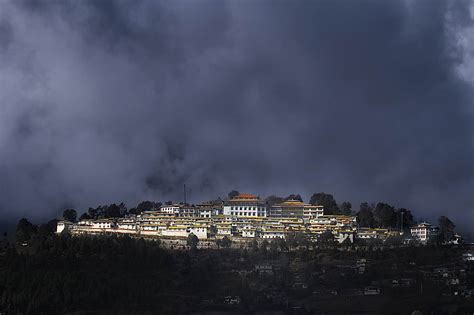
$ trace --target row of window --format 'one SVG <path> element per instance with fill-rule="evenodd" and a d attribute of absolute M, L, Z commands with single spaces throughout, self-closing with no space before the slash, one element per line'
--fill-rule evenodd
<path fill-rule="evenodd" d="M 231 210 L 253 210 L 264 211 L 265 209 L 264 207 L 248 206 L 239 206 L 241 207 L 235 206 L 231 206 Z"/>
<path fill-rule="evenodd" d="M 422 230 L 416 229 L 412 229 L 412 233 L 436 233 L 436 230 L 420 229 Z"/>
<path fill-rule="evenodd" d="M 257 216 L 257 212 L 231 212 L 231 215 L 242 216 Z M 264 216 L 264 213 L 259 211 L 258 214 L 258 216 Z"/>

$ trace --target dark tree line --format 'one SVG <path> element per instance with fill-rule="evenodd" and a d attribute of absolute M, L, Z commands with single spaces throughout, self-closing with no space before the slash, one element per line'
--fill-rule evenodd
<path fill-rule="evenodd" d="M 313 194 L 311 198 L 309 203 L 312 205 L 320 205 L 324 207 L 325 214 L 339 214 L 352 215 L 352 206 L 350 202 L 344 202 L 340 205 L 337 204 L 335 199 L 334 199 L 333 195 L 322 192 Z M 268 206 L 273 206 L 273 205 L 282 203 L 289 200 L 295 200 L 303 202 L 303 199 L 300 194 L 291 194 L 286 197 L 281 197 L 273 195 L 266 197 L 265 201 Z"/>
<path fill-rule="evenodd" d="M 387 251 L 341 252 L 335 249 L 336 243 L 330 231 L 320 234 L 317 244 L 320 250 L 310 251 L 303 249 L 312 243 L 298 231 L 287 239 L 278 238 L 264 241 L 259 245 L 255 240 L 250 249 L 173 251 L 161 249 L 159 241 L 147 241 L 126 236 L 85 236 L 55 235 L 51 232 L 47 233 L 50 222 L 36 228 L 23 219 L 18 228 L 33 231 L 37 246 L 22 246 L 0 249 L 0 312 L 7 314 L 25 314 L 144 313 L 172 313 L 187 314 L 199 307 L 204 300 L 222 301 L 225 295 L 239 295 L 246 304 L 258 310 L 262 300 L 258 297 L 261 292 L 260 286 L 250 287 L 247 279 L 259 284 L 263 279 L 254 273 L 241 276 L 231 270 L 253 270 L 256 264 L 274 262 L 282 268 L 273 280 L 284 290 L 286 279 L 291 279 L 290 266 L 294 261 L 308 262 L 309 271 L 313 270 L 314 263 L 323 257 L 332 257 L 338 261 L 346 258 L 353 262 L 356 257 L 363 257 L 375 262 L 364 277 L 368 280 L 377 279 L 379 272 L 388 273 L 393 269 L 387 261 L 408 263 L 415 260 L 417 265 L 446 262 L 447 257 L 459 257 L 459 251 L 452 247 L 404 247 Z M 451 233 L 455 225 L 446 218 L 440 218 L 443 232 Z M 340 281 L 335 278 L 334 287 L 347 288 L 349 280 Z M 198 240 L 191 236 L 189 246 L 197 245 Z M 239 309 L 241 313 L 252 313 L 246 309 Z M 348 285 L 359 283 L 357 278 Z M 281 274 L 282 283 L 278 278 Z"/>
<path fill-rule="evenodd" d="M 276 204 L 280 204 L 284 202 L 285 200 L 285 198 L 276 196 L 274 195 L 270 195 L 272 196 L 268 196 L 265 200 L 266 204 L 270 207 Z"/>
<path fill-rule="evenodd" d="M 10 314 L 48 314 L 71 313 L 78 311 L 110 312 L 140 307 L 160 308 L 165 312 L 171 312 L 177 305 L 177 299 L 166 298 L 162 293 L 167 292 L 172 293 L 174 289 L 182 286 L 179 281 L 170 281 L 176 274 L 174 268 L 178 268 L 173 256 L 159 248 L 159 242 L 150 242 L 124 237 L 71 237 L 66 234 L 58 236 L 50 235 L 38 238 L 35 246 L 22 247 L 17 251 L 13 249 L 7 251 L 2 258 L 3 268 L 0 268 L 0 312 Z"/>
<path fill-rule="evenodd" d="M 414 224 L 414 218 L 410 210 L 402 208 L 397 209 L 389 204 L 380 202 L 375 205 L 364 202 L 360 206 L 359 211 L 357 214 L 357 221 L 360 227 L 372 227 L 400 229 L 407 230 L 410 226 Z"/>
<path fill-rule="evenodd" d="M 440 216 L 438 220 L 439 233 L 437 237 L 435 238 L 434 242 L 440 244 L 453 240 L 455 235 L 455 225 L 448 217 L 444 216 Z"/>
<path fill-rule="evenodd" d="M 325 215 L 326 214 L 342 214 L 341 211 L 334 198 L 333 195 L 322 192 L 321 193 L 317 193 L 313 194 L 310 200 L 310 204 L 315 205 L 320 205 L 324 206 Z"/>
<path fill-rule="evenodd" d="M 63 213 L 63 219 L 72 222 L 76 222 L 77 220 L 77 211 L 73 209 L 65 209 Z"/>
<path fill-rule="evenodd" d="M 143 201 L 135 207 L 128 209 L 124 203 L 116 204 L 115 203 L 108 205 L 102 205 L 95 208 L 91 207 L 78 218 L 77 217 L 77 211 L 73 209 L 65 209 L 62 215 L 63 219 L 72 222 L 77 222 L 77 219 L 81 220 L 88 219 L 120 218 L 130 214 L 136 215 L 140 214 L 144 211 L 152 211 L 157 210 L 161 207 L 162 203 L 160 202 L 147 201 Z"/>
<path fill-rule="evenodd" d="M 235 190 L 233 190 L 228 193 L 228 197 L 229 199 L 233 199 L 234 198 L 240 194 L 239 191 Z"/>
<path fill-rule="evenodd" d="M 289 196 L 285 198 L 286 201 L 291 200 L 293 200 L 303 202 L 303 201 L 302 197 L 298 194 L 290 194 Z"/>
<path fill-rule="evenodd" d="M 118 205 L 114 203 L 115 204 L 97 206 L 99 207 L 95 208 L 89 208 L 87 212 L 87 213 L 84 214 L 82 218 L 98 219 L 107 218 L 117 218 L 122 217 L 129 213 L 127 208 L 123 202 Z"/>

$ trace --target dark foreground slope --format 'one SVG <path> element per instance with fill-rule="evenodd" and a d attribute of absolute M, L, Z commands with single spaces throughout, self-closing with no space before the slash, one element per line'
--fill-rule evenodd
<path fill-rule="evenodd" d="M 219 312 L 224 313 L 258 313 L 263 311 L 279 313 L 314 313 L 338 314 L 347 313 L 376 314 L 408 314 L 415 310 L 433 313 L 467 313 L 474 310 L 472 298 L 454 295 L 455 291 L 472 288 L 473 268 L 459 259 L 467 249 L 462 247 L 428 247 L 367 250 L 355 251 L 353 247 L 315 250 L 279 248 L 270 245 L 266 248 L 256 247 L 250 250 L 207 250 L 173 251 L 161 249 L 158 242 L 114 236 L 86 237 L 50 236 L 32 242 L 26 246 L 3 248 L 0 257 L 0 313 L 82 314 L 87 313 L 135 313 L 158 314 Z M 447 285 L 446 280 L 458 279 L 459 283 Z"/>

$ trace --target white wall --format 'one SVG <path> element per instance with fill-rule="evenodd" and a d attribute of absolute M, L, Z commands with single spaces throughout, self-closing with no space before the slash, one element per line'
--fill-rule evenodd
<path fill-rule="evenodd" d="M 224 215 L 230 215 L 238 217 L 266 217 L 267 215 L 267 210 L 266 206 L 262 205 L 225 205 L 223 208 Z"/>

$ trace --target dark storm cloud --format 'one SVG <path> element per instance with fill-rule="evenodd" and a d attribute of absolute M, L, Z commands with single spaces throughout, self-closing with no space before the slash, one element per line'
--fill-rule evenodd
<path fill-rule="evenodd" d="M 0 19 L 0 51 L 3 52 L 8 48 L 12 40 L 13 35 L 12 32 L 12 28 L 8 20 L 4 19 Z"/>
<path fill-rule="evenodd" d="M 1 71 L 0 156 L 1 211 L 3 216 L 15 217 L 26 214 L 41 218 L 56 214 L 62 206 L 71 205 L 80 208 L 123 200 L 132 205 L 141 199 L 180 199 L 182 183 L 186 182 L 194 201 L 225 195 L 231 189 L 267 194 L 301 193 L 307 198 L 316 191 L 333 192 L 339 201 L 387 201 L 399 206 L 412 208 L 419 216 L 432 219 L 444 212 L 460 223 L 473 220 L 474 154 L 471 62 L 470 57 L 472 25 L 470 3 L 462 1 L 242 1 L 79 1 L 14 1 L 2 3 L 0 30 Z"/>

